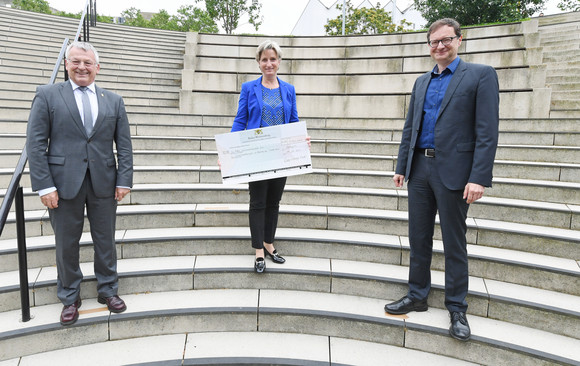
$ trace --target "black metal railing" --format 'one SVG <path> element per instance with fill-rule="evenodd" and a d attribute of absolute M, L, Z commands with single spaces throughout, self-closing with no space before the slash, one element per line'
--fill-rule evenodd
<path fill-rule="evenodd" d="M 27 257 L 26 252 L 26 241 L 23 190 L 20 183 L 28 159 L 26 145 L 23 149 L 0 208 L 0 237 L 4 229 L 13 202 L 15 202 L 15 219 L 16 223 L 20 287 L 20 292 L 22 312 L 22 321 L 25 322 L 31 320 L 30 309 Z M 89 41 L 89 26 L 96 26 L 96 0 L 86 0 L 86 5 L 84 8 L 74 40 L 78 40 Z M 59 70 L 64 58 L 69 39 L 65 37 L 58 58 L 54 66 L 52 75 L 48 84 L 53 84 L 56 80 Z M 64 78 L 68 81 L 68 75 L 65 68 Z M 84 37 L 80 39 L 81 29 Z"/>

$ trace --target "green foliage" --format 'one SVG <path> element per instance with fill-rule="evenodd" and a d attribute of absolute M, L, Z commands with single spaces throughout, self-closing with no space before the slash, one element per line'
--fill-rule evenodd
<path fill-rule="evenodd" d="M 139 9 L 133 8 L 129 8 L 122 12 L 121 16 L 125 18 L 125 24 L 131 26 L 171 30 L 187 32 L 191 31 L 209 33 L 218 33 L 218 27 L 206 11 L 195 7 L 192 5 L 187 6 L 182 6 L 177 10 L 178 15 L 172 16 L 165 10 L 160 10 L 159 13 L 154 14 L 150 20 L 146 20 Z"/>
<path fill-rule="evenodd" d="M 50 7 L 48 2 L 44 0 L 14 0 L 12 4 L 12 8 L 18 9 L 48 14 L 52 14 Z"/>
<path fill-rule="evenodd" d="M 70 13 L 63 11 L 57 11 L 52 14 L 54 15 L 72 18 L 79 19 L 81 18 L 82 12 L 76 13 Z M 113 17 L 109 16 L 97 15 L 97 22 L 109 23 L 113 23 Z"/>
<path fill-rule="evenodd" d="M 262 22 L 262 17 L 260 16 L 261 4 L 258 0 L 204 0 L 207 12 L 212 20 L 220 22 L 226 34 L 231 34 L 238 27 L 240 19 L 243 15 L 247 14 L 249 18 L 249 23 L 253 25 L 257 31 Z M 196 0 L 196 3 L 198 3 L 203 0 Z"/>
<path fill-rule="evenodd" d="M 531 16 L 544 8 L 544 3 L 548 0 L 414 0 L 414 4 L 416 8 L 427 21 L 428 26 L 437 20 L 443 18 L 454 18 L 463 26 L 499 22 L 511 22 L 520 21 Z"/>
<path fill-rule="evenodd" d="M 182 6 L 178 9 L 176 16 L 172 17 L 172 21 L 175 22 L 176 26 L 175 30 L 179 30 L 185 32 L 190 31 L 208 33 L 218 33 L 219 30 L 215 22 L 207 11 L 197 8 L 192 5 Z"/>
<path fill-rule="evenodd" d="M 125 24 L 131 26 L 142 27 L 146 27 L 148 22 L 144 18 L 140 10 L 133 7 L 130 8 L 125 10 L 121 13 L 121 18 L 122 16 L 125 20 Z"/>
<path fill-rule="evenodd" d="M 377 3 L 376 7 L 354 9 L 350 1 L 346 1 L 345 22 L 345 35 L 358 34 L 378 34 L 400 32 L 404 32 L 404 26 L 408 26 L 412 24 L 402 20 L 400 26 L 393 23 L 390 14 L 381 7 L 380 3 Z M 342 14 L 336 18 L 329 20 L 325 26 L 326 35 L 342 35 Z M 337 4 L 337 9 L 342 10 L 342 4 Z"/>
<path fill-rule="evenodd" d="M 154 14 L 151 18 L 147 23 L 146 26 L 150 28 L 163 29 L 171 29 L 175 27 L 175 25 L 171 23 L 171 17 L 167 11 L 165 10 L 160 10 L 159 13 Z"/>
<path fill-rule="evenodd" d="M 112 16 L 108 16 L 102 15 L 97 14 L 97 22 L 109 23 L 113 23 L 113 18 Z M 79 17 L 80 19 L 80 16 Z"/>
<path fill-rule="evenodd" d="M 559 4 L 557 5 L 560 10 L 565 11 L 580 11 L 580 0 L 561 0 Z"/>

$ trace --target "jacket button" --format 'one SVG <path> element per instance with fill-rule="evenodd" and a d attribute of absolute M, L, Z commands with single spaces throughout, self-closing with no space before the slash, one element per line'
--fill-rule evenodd
<path fill-rule="evenodd" d="M 83 162 L 87 162 L 89 160 L 87 159 L 83 159 Z"/>

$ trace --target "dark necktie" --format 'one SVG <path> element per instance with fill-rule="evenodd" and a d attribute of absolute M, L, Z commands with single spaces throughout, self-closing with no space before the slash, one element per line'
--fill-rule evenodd
<path fill-rule="evenodd" d="M 88 88 L 89 87 L 83 86 L 79 87 L 80 91 L 81 89 L 82 95 L 83 113 L 84 117 L 84 125 L 88 136 L 91 132 L 93 127 L 93 120 L 91 106 L 89 97 L 87 92 Z"/>

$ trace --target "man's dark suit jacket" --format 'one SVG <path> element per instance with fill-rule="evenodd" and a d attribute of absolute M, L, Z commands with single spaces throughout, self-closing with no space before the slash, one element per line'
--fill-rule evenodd
<path fill-rule="evenodd" d="M 468 182 L 490 187 L 492 183 L 492 172 L 498 138 L 499 104 L 499 86 L 496 72 L 491 66 L 469 63 L 460 60 L 456 70 L 445 93 L 435 126 L 435 136 L 436 162 L 440 177 L 445 187 L 451 190 L 463 190 Z M 431 71 L 417 78 L 413 89 L 409 109 L 402 135 L 397 164 L 395 173 L 404 175 L 406 180 L 412 178 L 412 161 L 421 126 L 425 96 L 431 77 Z"/>
<path fill-rule="evenodd" d="M 132 149 L 129 125 L 122 97 L 116 94 L 95 86 L 98 102 L 99 113 L 90 136 L 85 131 L 71 84 L 66 82 L 38 87 L 32 106 L 29 119 L 27 135 L 27 148 L 32 186 L 33 191 L 56 187 L 60 199 L 73 199 L 80 190 L 88 168 L 95 194 L 99 197 L 110 197 L 115 195 L 115 186 L 132 187 L 133 168 Z M 113 141 L 117 151 L 118 169 L 115 159 Z"/>

